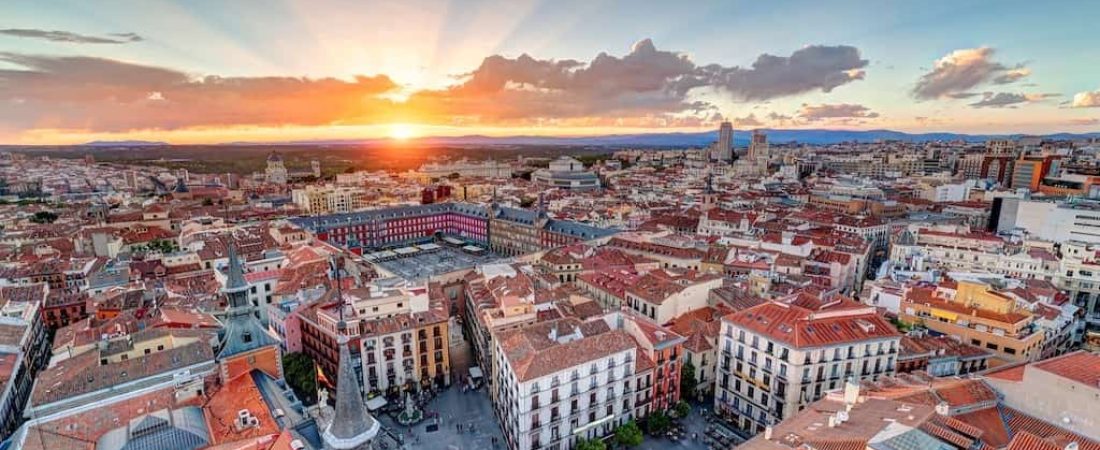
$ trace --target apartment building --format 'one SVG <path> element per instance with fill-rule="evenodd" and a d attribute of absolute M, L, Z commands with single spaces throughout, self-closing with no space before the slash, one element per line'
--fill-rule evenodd
<path fill-rule="evenodd" d="M 354 371 L 364 392 L 392 394 L 409 390 L 414 387 L 447 386 L 451 382 L 449 352 L 449 320 L 447 304 L 440 299 L 431 299 L 425 286 L 407 286 L 402 279 L 379 279 L 366 287 L 342 291 L 342 302 L 331 302 L 301 312 L 302 340 L 303 350 L 318 359 L 318 363 L 330 373 L 336 373 L 339 337 L 341 332 L 338 327 L 341 320 L 345 320 L 347 326 L 342 332 L 352 343 Z"/>
<path fill-rule="evenodd" d="M 559 319 L 501 333 L 495 344 L 494 355 L 497 384 L 493 387 L 494 407 L 510 449 L 522 450 L 545 449 L 571 450 L 580 439 L 595 439 L 610 435 L 616 427 L 635 418 L 635 390 L 638 386 L 637 373 L 638 343 L 625 331 L 612 329 L 602 320 L 583 322 L 573 319 Z"/>
<path fill-rule="evenodd" d="M 292 201 L 308 214 L 348 213 L 362 209 L 368 206 L 368 193 L 363 188 L 352 186 L 324 185 L 309 185 L 303 188 L 292 190 Z"/>
<path fill-rule="evenodd" d="M 720 338 L 720 359 L 715 390 L 715 412 L 725 419 L 752 434 L 763 432 L 765 428 L 788 418 L 820 398 L 828 391 L 840 388 L 846 379 L 871 380 L 895 374 L 901 336 L 894 327 L 872 308 L 846 300 L 836 300 L 814 310 L 796 305 L 773 301 L 724 316 L 722 322 Z"/>
<path fill-rule="evenodd" d="M 994 351 L 997 358 L 1003 362 L 1017 362 L 1037 359 L 1041 353 L 1045 333 L 1036 323 L 1033 314 L 1020 306 L 1015 299 L 998 291 L 995 280 L 945 280 L 934 288 L 920 287 L 909 289 L 902 301 L 899 319 L 906 322 L 919 324 L 937 333 L 953 336 L 963 342 Z M 996 361 L 990 361 L 990 366 L 996 366 Z"/>
<path fill-rule="evenodd" d="M 722 276 L 717 274 L 701 273 L 690 270 L 659 269 L 646 273 L 625 289 L 625 303 L 627 307 L 659 323 L 667 323 L 679 316 L 706 306 L 710 290 L 721 287 L 723 281 Z"/>

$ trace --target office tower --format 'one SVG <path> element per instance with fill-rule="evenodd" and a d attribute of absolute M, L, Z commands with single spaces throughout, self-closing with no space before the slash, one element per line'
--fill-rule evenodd
<path fill-rule="evenodd" d="M 733 133 L 732 124 L 727 121 L 721 123 L 719 131 L 719 136 L 718 140 L 714 145 L 711 158 L 723 161 L 731 161 L 733 158 Z"/>

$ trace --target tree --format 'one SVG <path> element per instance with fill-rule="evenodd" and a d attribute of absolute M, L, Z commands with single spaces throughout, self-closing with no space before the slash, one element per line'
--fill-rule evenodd
<path fill-rule="evenodd" d="M 607 448 L 606 444 L 602 440 L 596 439 L 589 440 L 587 439 L 579 439 L 577 443 L 576 450 L 606 450 Z"/>
<path fill-rule="evenodd" d="M 51 224 L 58 219 L 58 215 L 50 211 L 37 211 L 30 220 L 34 223 L 39 224 Z"/>
<path fill-rule="evenodd" d="M 693 365 L 690 361 L 686 361 L 681 368 L 680 379 L 680 394 L 682 398 L 695 398 L 698 381 L 695 376 L 695 369 Z"/>
<path fill-rule="evenodd" d="M 307 355 L 299 352 L 286 354 L 283 358 L 284 378 L 301 401 L 308 405 L 316 404 L 317 400 L 316 367 L 313 360 Z"/>
<path fill-rule="evenodd" d="M 626 447 L 635 447 L 639 445 L 643 442 L 644 438 L 641 430 L 633 420 L 615 429 L 615 442 L 621 446 Z"/>
<path fill-rule="evenodd" d="M 661 409 L 650 414 L 646 419 L 645 425 L 647 433 L 651 435 L 659 435 L 663 434 L 671 427 L 672 423 L 666 412 Z"/>
<path fill-rule="evenodd" d="M 674 410 L 676 417 L 683 418 L 687 417 L 690 413 L 691 409 L 690 405 L 685 401 L 681 400 L 674 406 Z"/>
<path fill-rule="evenodd" d="M 178 250 L 178 248 L 175 242 L 171 240 L 158 239 L 150 242 L 143 248 L 152 251 L 158 251 L 165 254 L 172 253 Z"/>

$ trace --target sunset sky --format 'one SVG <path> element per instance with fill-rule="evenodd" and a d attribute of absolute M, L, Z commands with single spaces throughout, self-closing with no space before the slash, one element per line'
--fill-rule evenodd
<path fill-rule="evenodd" d="M 689 1 L 513 0 L 505 1 L 280 1 L 21 2 L 4 4 L 0 18 L 0 144 L 60 144 L 102 140 L 141 139 L 188 143 L 456 135 L 583 135 L 712 129 L 724 117 L 738 128 L 800 128 L 889 129 L 914 132 L 1031 133 L 1100 131 L 1100 47 L 1096 31 L 1100 2 L 1064 1 Z"/>

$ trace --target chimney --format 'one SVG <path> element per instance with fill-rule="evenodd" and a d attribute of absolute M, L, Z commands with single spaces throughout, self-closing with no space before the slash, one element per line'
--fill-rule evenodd
<path fill-rule="evenodd" d="M 837 424 L 837 419 L 835 414 L 830 414 L 828 418 L 828 427 L 831 428 L 835 428 Z"/>
<path fill-rule="evenodd" d="M 782 243 L 782 244 L 787 245 L 791 245 L 793 241 L 794 236 L 794 232 L 785 231 L 781 233 Z"/>
<path fill-rule="evenodd" d="M 844 393 L 844 400 L 847 410 L 850 411 L 852 407 L 859 399 L 861 389 L 859 384 L 854 377 L 849 377 L 845 384 Z"/>
<path fill-rule="evenodd" d="M 950 408 L 947 402 L 942 401 L 936 405 L 935 410 L 937 414 L 945 416 L 949 415 Z"/>
<path fill-rule="evenodd" d="M 773 426 L 769 425 L 765 427 L 764 434 L 764 439 L 766 440 L 770 440 L 772 436 L 773 430 Z"/>

